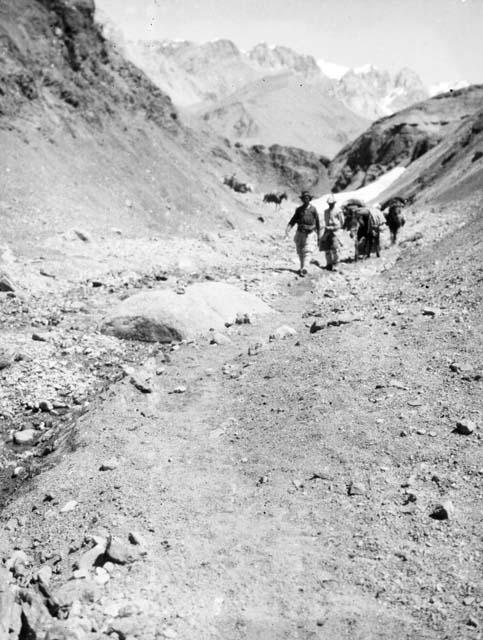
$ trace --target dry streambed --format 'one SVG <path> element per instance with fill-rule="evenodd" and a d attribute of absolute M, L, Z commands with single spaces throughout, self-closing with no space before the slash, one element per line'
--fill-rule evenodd
<path fill-rule="evenodd" d="M 237 637 L 344 637 L 417 637 L 440 638 L 446 631 L 461 637 L 476 637 L 483 598 L 478 585 L 478 518 L 472 506 L 480 490 L 480 411 L 475 400 L 481 385 L 480 365 L 481 343 L 473 323 L 480 304 L 477 293 L 450 270 L 441 284 L 437 269 L 407 271 L 407 265 L 381 281 L 371 264 L 343 267 L 343 275 L 328 276 L 314 267 L 314 277 L 301 281 L 288 272 L 258 274 L 249 280 L 251 289 L 270 299 L 281 314 L 251 323 L 245 313 L 200 341 L 191 339 L 169 350 L 123 352 L 120 368 L 127 379 L 102 392 L 87 415 L 79 419 L 79 448 L 37 479 L 34 491 L 21 494 L 4 512 L 2 603 L 13 634 L 56 637 Z"/>

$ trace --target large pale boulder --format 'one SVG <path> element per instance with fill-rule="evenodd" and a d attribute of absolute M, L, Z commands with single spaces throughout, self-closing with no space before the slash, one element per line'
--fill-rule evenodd
<path fill-rule="evenodd" d="M 182 296 L 170 290 L 151 291 L 134 295 L 120 303 L 102 323 L 101 329 L 103 333 L 125 339 L 153 342 L 172 342 L 205 334 L 212 329 L 221 330 L 225 328 L 225 323 L 234 323 L 238 314 L 261 315 L 271 312 L 271 308 L 255 296 L 225 283 L 208 282 L 190 285 Z"/>

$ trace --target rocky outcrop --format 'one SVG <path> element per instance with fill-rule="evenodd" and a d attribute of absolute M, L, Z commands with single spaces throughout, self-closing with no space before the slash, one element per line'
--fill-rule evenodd
<path fill-rule="evenodd" d="M 334 191 L 352 190 L 362 187 L 393 168 L 399 166 L 406 167 L 437 145 L 460 125 L 461 120 L 470 116 L 480 107 L 483 96 L 483 86 L 480 85 L 429 99 L 376 122 L 365 132 L 351 144 L 342 149 L 332 161 L 329 172 Z"/>
<path fill-rule="evenodd" d="M 30 111 L 41 102 L 45 109 L 48 105 L 59 113 L 60 109 L 70 110 L 90 123 L 99 124 L 103 117 L 111 117 L 114 108 L 121 107 L 129 113 L 140 112 L 165 128 L 175 129 L 176 111 L 169 97 L 153 85 L 143 73 L 121 57 L 105 38 L 94 20 L 94 3 L 90 0 L 20 0 L 14 3 L 9 0 L 0 0 L 0 7 L 2 15 L 1 40 L 4 55 L 0 56 L 0 75 L 2 79 L 2 91 L 0 95 L 0 117 L 16 117 L 21 111 Z"/>
<path fill-rule="evenodd" d="M 266 43 L 260 43 L 247 53 L 249 60 L 264 73 L 277 73 L 289 71 L 308 79 L 320 78 L 321 71 L 314 57 L 298 53 L 292 49 L 284 46 L 271 46 Z"/>

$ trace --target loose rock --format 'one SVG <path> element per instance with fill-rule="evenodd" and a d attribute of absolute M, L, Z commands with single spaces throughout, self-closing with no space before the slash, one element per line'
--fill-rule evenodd
<path fill-rule="evenodd" d="M 0 291 L 5 292 L 11 292 L 15 291 L 15 287 L 13 283 L 9 277 L 4 273 L 0 273 Z"/>
<path fill-rule="evenodd" d="M 138 555 L 136 551 L 133 550 L 132 546 L 129 546 L 117 538 L 113 538 L 110 543 L 107 549 L 106 554 L 107 559 L 116 564 L 124 565 L 133 562 L 138 559 Z"/>
<path fill-rule="evenodd" d="M 33 341 L 46 342 L 47 340 L 47 338 L 46 337 L 42 335 L 37 333 L 33 333 L 32 335 L 32 339 Z"/>
<path fill-rule="evenodd" d="M 23 445 L 28 444 L 34 441 L 38 433 L 35 429 L 27 429 L 22 431 L 18 431 L 14 433 L 13 438 L 14 443 L 18 445 Z"/>
<path fill-rule="evenodd" d="M 67 513 L 74 510 L 77 506 L 78 502 L 74 500 L 70 500 L 72 501 L 68 501 L 60 510 L 60 513 Z"/>
<path fill-rule="evenodd" d="M 271 342 L 272 341 L 283 339 L 294 336 L 297 334 L 296 330 L 291 327 L 287 325 L 283 325 L 276 329 L 273 334 L 271 334 L 269 338 Z"/>
<path fill-rule="evenodd" d="M 102 463 L 101 464 L 99 468 L 100 471 L 108 471 L 113 470 L 119 467 L 119 462 L 116 458 L 112 458 L 108 460 L 107 460 Z"/>
<path fill-rule="evenodd" d="M 133 386 L 142 393 L 143 393 L 147 394 L 152 393 L 152 389 L 149 385 L 147 381 L 148 380 L 142 380 L 139 378 L 135 376 L 131 376 L 130 381 Z"/>
<path fill-rule="evenodd" d="M 470 435 L 475 430 L 476 426 L 473 421 L 466 419 L 457 422 L 454 431 L 462 435 Z"/>
<path fill-rule="evenodd" d="M 348 496 L 364 495 L 366 492 L 366 488 L 364 484 L 362 482 L 358 481 L 351 481 L 348 488 Z"/>
<path fill-rule="evenodd" d="M 437 520 L 443 520 L 452 519 L 454 516 L 454 507 L 451 501 L 448 500 L 440 504 L 436 505 L 430 514 L 430 517 Z"/>
<path fill-rule="evenodd" d="M 223 334 L 219 332 L 214 332 L 211 337 L 210 344 L 225 345 L 231 344 L 232 340 Z"/>

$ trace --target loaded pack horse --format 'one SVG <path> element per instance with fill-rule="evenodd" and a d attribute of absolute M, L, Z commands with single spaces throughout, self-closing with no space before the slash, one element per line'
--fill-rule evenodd
<path fill-rule="evenodd" d="M 384 213 L 389 230 L 390 230 L 391 244 L 395 245 L 399 230 L 405 225 L 405 219 L 402 210 L 406 203 L 405 199 L 401 197 L 394 197 L 382 204 L 381 209 L 383 212 L 387 209 L 387 213 Z"/>

